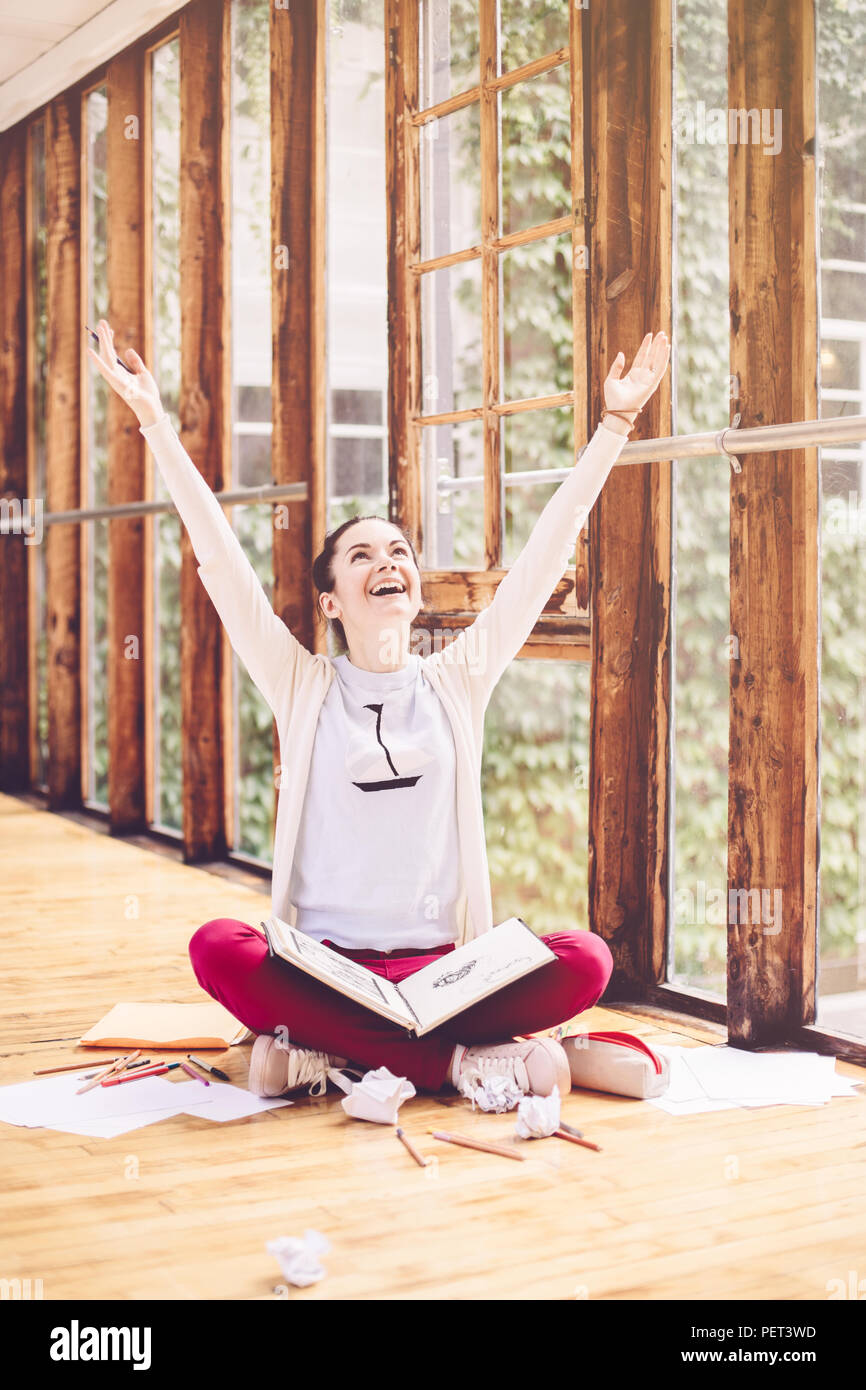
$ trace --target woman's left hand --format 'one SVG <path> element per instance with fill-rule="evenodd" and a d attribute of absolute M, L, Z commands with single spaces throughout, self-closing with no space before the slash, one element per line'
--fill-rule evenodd
<path fill-rule="evenodd" d="M 623 353 L 619 351 L 604 383 L 605 404 L 607 409 L 628 412 L 636 411 L 645 404 L 656 390 L 667 368 L 670 354 L 670 344 L 664 331 L 655 335 L 648 333 L 639 348 L 629 371 L 625 377 L 621 375 L 625 360 Z"/>

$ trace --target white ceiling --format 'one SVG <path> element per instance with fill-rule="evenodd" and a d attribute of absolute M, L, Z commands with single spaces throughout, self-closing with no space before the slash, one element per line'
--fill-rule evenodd
<path fill-rule="evenodd" d="M 183 7 L 174 0 L 57 0 L 29 0 L 25 8 L 18 0 L 0 0 L 0 130 L 8 128 L 147 32 L 167 16 Z"/>

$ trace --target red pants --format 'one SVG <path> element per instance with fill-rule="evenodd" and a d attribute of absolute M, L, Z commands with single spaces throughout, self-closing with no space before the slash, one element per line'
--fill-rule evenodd
<path fill-rule="evenodd" d="M 604 939 L 586 930 L 555 932 L 541 938 L 558 957 L 419 1038 L 342 995 L 287 962 L 269 957 L 265 936 L 259 930 L 234 919 L 214 919 L 197 929 L 188 950 L 196 977 L 205 991 L 224 1005 L 233 1016 L 258 1035 L 286 1028 L 288 1041 L 374 1069 L 384 1065 L 395 1075 L 407 1077 L 419 1090 L 439 1091 L 446 1081 L 455 1044 L 493 1043 L 550 1029 L 597 1003 L 612 972 L 612 956 Z M 454 943 L 418 951 L 397 951 L 390 955 L 377 950 L 344 948 L 327 941 L 328 946 L 382 976 L 398 983 L 433 960 L 455 950 Z"/>

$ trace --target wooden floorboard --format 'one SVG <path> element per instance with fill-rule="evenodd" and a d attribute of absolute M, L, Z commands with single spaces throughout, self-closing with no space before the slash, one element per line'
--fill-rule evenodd
<path fill-rule="evenodd" d="M 425 1133 L 432 1126 L 510 1139 L 515 1116 L 477 1114 L 454 1092 L 418 1096 L 401 1109 L 402 1124 L 437 1164 L 420 1170 L 388 1129 L 347 1119 L 335 1090 L 323 1098 L 298 1097 L 292 1107 L 221 1125 L 185 1115 L 107 1141 L 1 1124 L 0 1275 L 42 1280 L 45 1299 L 273 1299 L 282 1277 L 264 1242 L 314 1226 L 331 1240 L 326 1279 L 305 1289 L 290 1288 L 290 1299 L 826 1300 L 828 1283 L 862 1267 L 866 1225 L 866 1104 L 864 1098 L 835 1100 L 825 1107 L 780 1107 L 675 1118 L 639 1101 L 572 1091 L 562 1115 L 602 1145 L 600 1155 L 553 1139 L 531 1143 L 524 1164 L 437 1143 Z M 188 964 L 187 943 L 198 924 L 218 915 L 259 922 L 270 901 L 261 890 L 93 830 L 77 818 L 40 811 L 26 797 L 0 796 L 3 1004 L 0 1085 L 30 1079 L 34 1068 L 68 1061 L 77 1037 L 119 999 L 194 1001 L 203 996 Z M 712 1024 L 663 1021 L 598 1007 L 582 1017 L 581 1026 L 626 1028 L 646 1038 L 691 1045 L 725 1038 Z M 249 1045 L 240 1045 L 219 1059 L 236 1083 L 246 1084 Z M 863 1078 L 863 1069 L 837 1062 L 839 1073 Z"/>

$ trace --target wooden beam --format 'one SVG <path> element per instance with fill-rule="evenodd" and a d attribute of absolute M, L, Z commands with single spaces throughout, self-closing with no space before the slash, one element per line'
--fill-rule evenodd
<path fill-rule="evenodd" d="M 731 480 L 731 632 L 738 640 L 739 659 L 731 661 L 728 881 L 730 905 L 728 935 L 728 1022 L 730 1042 L 752 1047 L 791 1036 L 797 1027 L 814 1021 L 817 897 L 818 590 L 818 449 L 749 456 Z M 731 369 L 738 379 L 743 427 L 816 417 L 819 338 L 816 295 L 814 10 L 811 4 L 790 5 L 784 0 L 729 0 L 729 109 L 785 113 L 781 150 L 770 158 L 764 145 L 743 133 L 729 144 Z"/>
<path fill-rule="evenodd" d="M 501 363 L 500 358 L 500 255 L 494 244 L 499 239 L 499 170 L 500 162 L 498 92 L 491 86 L 498 72 L 498 45 L 497 0 L 480 0 L 480 28 L 479 39 L 481 88 L 480 111 L 480 203 L 482 252 L 481 289 L 482 374 L 485 562 L 488 569 L 502 565 L 504 490 L 502 467 L 500 418 L 492 408 L 500 402 Z"/>
<path fill-rule="evenodd" d="M 272 399 L 273 407 L 272 466 L 275 483 L 306 482 L 309 500 L 290 503 L 290 525 L 275 527 L 273 536 L 274 608 L 300 642 L 310 650 L 323 649 L 324 629 L 315 627 L 310 572 L 315 548 L 325 538 L 325 488 L 324 239 L 325 235 L 324 118 L 324 53 L 326 22 L 323 0 L 271 10 L 271 211 L 273 234 L 272 309 L 273 354 Z"/>
<path fill-rule="evenodd" d="M 421 259 L 419 129 L 413 122 L 419 102 L 418 25 L 418 0 L 385 0 L 386 189 L 388 234 L 388 359 L 389 517 L 413 537 L 420 557 L 424 552 L 420 433 L 412 421 L 421 414 L 421 277 L 409 269 Z"/>
<path fill-rule="evenodd" d="M 589 424 L 589 382 L 590 370 L 588 354 L 589 298 L 588 252 L 591 217 L 588 207 L 587 148 L 587 114 L 584 52 L 589 42 L 588 12 L 573 4 L 569 11 L 571 186 L 573 365 L 573 424 L 575 451 L 592 433 Z M 575 598 L 577 609 L 588 613 L 590 598 L 589 555 L 589 523 L 580 530 L 576 544 L 576 575 Z"/>
<path fill-rule="evenodd" d="M 0 789 L 12 791 L 30 786 L 29 722 L 30 718 L 28 648 L 28 564 L 30 547 L 41 542 L 38 517 L 28 492 L 27 461 L 27 347 L 26 310 L 27 258 L 25 221 L 27 154 L 27 124 L 23 121 L 0 135 L 0 499 L 9 504 L 0 537 Z"/>
<path fill-rule="evenodd" d="M 272 472 L 275 483 L 306 482 L 308 498 L 290 503 L 289 526 L 277 521 L 285 507 L 275 509 L 273 534 L 273 606 L 299 642 L 311 652 L 327 652 L 327 633 L 323 624 L 315 621 L 315 598 L 310 575 L 315 555 L 321 550 L 327 527 L 327 412 L 325 247 L 326 231 L 325 68 L 327 17 L 325 0 L 309 0 L 303 5 L 270 8 L 271 87 L 270 94 L 272 274 Z M 280 737 L 274 722 L 273 741 L 275 814 L 279 785 Z"/>
<path fill-rule="evenodd" d="M 144 518 L 116 519 L 109 524 L 108 622 L 108 792 L 110 823 L 115 832 L 145 827 L 144 672 L 148 652 L 144 639 Z M 143 49 L 138 44 L 112 61 L 107 74 L 108 107 L 107 130 L 108 315 L 119 351 L 131 345 L 143 345 L 143 182 L 145 173 L 141 135 L 144 124 Z M 145 445 L 135 413 L 112 391 L 108 403 L 108 495 L 110 504 L 141 500 L 145 495 Z"/>
<path fill-rule="evenodd" d="M 193 0 L 180 14 L 181 171 L 180 176 L 181 385 L 179 438 L 213 491 L 224 487 L 224 463 L 229 451 L 229 263 L 230 197 L 228 130 L 226 110 L 230 72 L 229 9 L 221 0 Z M 223 674 L 221 622 L 197 574 L 197 562 L 185 529 L 181 541 L 181 650 L 184 854 L 187 861 L 220 858 L 225 852 L 220 704 Z"/>
<path fill-rule="evenodd" d="M 72 87 L 49 103 L 45 110 L 47 338 L 46 476 L 46 506 L 49 511 L 77 509 L 81 504 L 80 399 L 83 341 L 80 294 L 81 132 L 81 93 Z M 81 610 L 80 527 L 72 525 L 49 526 L 46 537 L 46 576 L 48 647 L 48 808 L 55 810 L 82 805 L 81 713 Z"/>
<path fill-rule="evenodd" d="M 666 930 L 670 626 L 670 462 L 613 469 L 590 516 L 592 649 L 589 815 L 589 915 L 592 928 L 605 938 L 615 958 L 609 997 L 638 998 L 649 984 L 663 980 Z M 671 65 L 673 56 L 670 5 L 663 0 L 609 0 L 588 10 L 590 30 L 592 239 L 590 244 L 592 421 L 597 422 L 604 404 L 602 384 L 618 350 L 625 352 L 627 369 L 647 330 L 671 332 Z M 641 416 L 633 437 L 665 436 L 672 432 L 669 372 Z"/>

